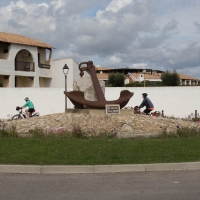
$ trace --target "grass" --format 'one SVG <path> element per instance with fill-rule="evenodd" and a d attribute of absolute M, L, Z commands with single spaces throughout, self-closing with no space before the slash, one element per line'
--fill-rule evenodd
<path fill-rule="evenodd" d="M 69 138 L 65 139 L 59 138 L 18 138 L 0 137 L 0 164 L 25 164 L 48 165 L 92 165 L 115 164 L 127 164 L 160 163 L 185 162 L 200 161 L 200 136 L 188 136 L 190 137 L 168 138 L 132 139 L 119 139 L 115 138 L 107 139 L 85 139 Z"/>

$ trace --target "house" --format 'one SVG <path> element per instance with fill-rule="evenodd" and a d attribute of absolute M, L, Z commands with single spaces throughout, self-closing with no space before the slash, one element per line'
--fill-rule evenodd
<path fill-rule="evenodd" d="M 67 77 L 67 83 L 68 87 L 72 87 L 74 79 L 78 77 L 78 63 L 72 58 L 56 60 L 52 61 L 52 52 L 54 47 L 50 45 L 37 40 L 26 37 L 21 35 L 2 32 L 0 32 L 0 81 L 3 85 L 3 87 L 13 88 L 14 87 L 32 87 L 36 88 L 41 87 L 60 87 L 60 88 L 65 86 L 65 78 L 62 69 L 66 63 L 69 68 L 69 73 Z"/>
<path fill-rule="evenodd" d="M 180 85 L 199 85 L 200 84 L 200 80 L 192 77 L 181 74 L 179 74 L 180 80 Z"/>
<path fill-rule="evenodd" d="M 108 81 L 109 74 L 114 73 L 120 73 L 124 74 L 125 78 L 125 84 L 131 83 L 136 81 L 141 82 L 145 80 L 147 80 L 151 82 L 160 82 L 161 80 L 161 74 L 165 72 L 164 71 L 148 69 L 144 69 L 128 68 L 110 68 L 96 67 L 96 71 L 98 79 L 101 80 Z"/>
<path fill-rule="evenodd" d="M 136 81 L 141 82 L 145 80 L 145 81 L 149 81 L 152 83 L 159 82 L 163 81 L 161 79 L 162 72 L 163 73 L 165 72 L 160 70 L 144 69 L 128 68 L 110 68 L 96 67 L 96 71 L 98 79 L 101 80 L 108 81 L 109 74 L 114 73 L 120 73 L 124 74 L 125 78 L 125 84 L 132 83 Z M 179 74 L 180 80 L 180 85 L 196 85 L 200 84 L 200 80 L 192 77 L 181 74 Z"/>

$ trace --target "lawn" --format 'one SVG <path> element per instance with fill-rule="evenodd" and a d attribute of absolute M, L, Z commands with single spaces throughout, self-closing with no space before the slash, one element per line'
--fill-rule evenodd
<path fill-rule="evenodd" d="M 69 138 L 65 139 L 59 138 L 10 138 L 5 137 L 0 138 L 0 164 L 24 164 L 47 165 L 92 165 L 115 164 L 128 164 L 161 163 L 186 162 L 200 161 L 200 136 L 193 136 L 191 137 L 160 139 L 156 138 L 144 139 L 119 139 L 115 138 L 109 139 L 85 139 Z"/>

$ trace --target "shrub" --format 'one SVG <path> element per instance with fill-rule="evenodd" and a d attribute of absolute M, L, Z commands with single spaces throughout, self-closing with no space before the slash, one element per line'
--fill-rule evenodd
<path fill-rule="evenodd" d="M 190 127 L 187 127 L 183 128 L 177 128 L 177 133 L 176 134 L 180 137 L 185 137 L 196 136 L 200 136 L 200 130 L 196 127 L 188 128 Z"/>
<path fill-rule="evenodd" d="M 160 138 L 177 138 L 181 137 L 179 138 L 185 137 L 200 136 L 200 129 L 196 127 L 179 127 L 179 125 L 177 125 L 176 128 L 177 128 L 176 132 L 169 132 L 167 131 L 167 127 L 160 127 L 161 129 L 161 134 L 157 137 Z"/>
<path fill-rule="evenodd" d="M 12 126 L 11 128 L 7 130 L 3 129 L 0 129 L 0 137 L 18 137 L 18 134 L 16 130 L 16 127 Z"/>
<path fill-rule="evenodd" d="M 162 82 L 164 86 L 176 86 L 180 85 L 180 78 L 176 71 L 175 70 L 172 72 L 171 72 L 167 70 L 166 72 L 161 75 Z"/>
<path fill-rule="evenodd" d="M 79 125 L 77 125 L 75 126 L 74 124 L 73 129 L 71 133 L 72 137 L 79 138 L 86 138 L 86 134 L 84 133 Z"/>
<path fill-rule="evenodd" d="M 108 80 L 109 84 L 113 86 L 114 87 L 123 87 L 124 85 L 124 79 L 125 79 L 123 74 L 117 73 L 111 73 L 113 74 L 109 74 L 109 76 Z"/>

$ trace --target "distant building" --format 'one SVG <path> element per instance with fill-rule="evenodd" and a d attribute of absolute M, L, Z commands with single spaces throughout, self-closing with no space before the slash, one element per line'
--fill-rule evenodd
<path fill-rule="evenodd" d="M 125 84 L 136 82 L 136 81 L 141 82 L 145 80 L 145 81 L 149 81 L 152 83 L 159 82 L 163 81 L 161 79 L 162 72 L 163 73 L 165 72 L 160 70 L 144 69 L 126 68 L 110 68 L 96 67 L 96 71 L 98 79 L 101 80 L 108 81 L 109 74 L 114 73 L 120 73 L 124 74 L 125 78 Z M 181 74 L 178 74 L 180 78 L 180 85 L 198 85 L 200 82 L 200 80 L 192 77 Z"/>

